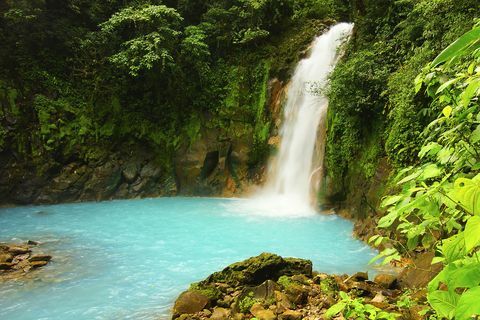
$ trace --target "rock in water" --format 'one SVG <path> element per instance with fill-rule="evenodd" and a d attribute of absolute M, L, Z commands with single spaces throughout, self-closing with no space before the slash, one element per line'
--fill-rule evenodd
<path fill-rule="evenodd" d="M 312 276 L 312 262 L 308 260 L 292 258 L 283 258 L 277 255 L 269 253 L 263 253 L 258 256 L 250 258 L 241 262 L 235 263 L 229 266 L 222 271 L 214 273 L 201 283 L 203 284 L 216 283 L 225 283 L 231 286 L 252 285 L 259 285 L 267 280 L 278 280 L 278 278 L 285 275 L 290 276 L 299 274 L 303 274 L 308 276 Z"/>
<path fill-rule="evenodd" d="M 51 255 L 39 254 L 35 254 L 37 255 L 32 255 L 29 259 L 30 262 L 39 261 L 45 261 L 47 262 L 51 260 L 52 258 L 52 256 Z"/>
<path fill-rule="evenodd" d="M 198 292 L 194 291 L 187 291 L 182 293 L 176 301 L 174 307 L 173 311 L 174 315 L 174 319 L 181 315 L 186 314 L 193 314 L 202 311 L 209 303 L 210 299 L 204 295 Z"/>

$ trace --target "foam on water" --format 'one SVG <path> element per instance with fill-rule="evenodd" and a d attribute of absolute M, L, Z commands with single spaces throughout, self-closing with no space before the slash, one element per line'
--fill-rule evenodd
<path fill-rule="evenodd" d="M 315 215 L 293 218 L 257 216 L 244 211 L 250 200 L 207 199 L 203 198 L 166 198 L 154 199 L 0 209 L 0 241 L 23 241 L 30 239 L 45 242 L 40 248 L 54 256 L 52 263 L 37 272 L 35 279 L 0 284 L 0 319 L 18 320 L 150 319 L 168 318 L 170 308 L 176 296 L 193 282 L 199 280 L 231 263 L 264 252 L 311 259 L 316 270 L 327 272 L 346 273 L 367 269 L 367 263 L 375 253 L 362 243 L 351 238 L 352 224 L 340 218 Z"/>

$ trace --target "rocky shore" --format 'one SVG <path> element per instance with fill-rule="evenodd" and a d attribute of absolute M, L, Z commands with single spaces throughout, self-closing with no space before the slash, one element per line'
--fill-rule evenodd
<path fill-rule="evenodd" d="M 190 288 L 179 296 L 174 305 L 172 319 L 183 320 L 189 319 L 240 320 L 252 319 L 261 320 L 275 320 L 354 319 L 424 319 L 428 311 L 426 304 L 425 292 L 420 283 L 411 280 L 413 269 L 406 269 L 398 275 L 388 274 L 377 274 L 371 282 L 367 273 L 362 272 L 352 275 L 329 275 L 312 271 L 312 263 L 308 260 L 281 257 L 274 254 L 265 253 L 231 265 L 222 271 L 214 273 L 201 282 L 192 284 Z M 424 274 L 424 278 L 432 276 L 433 273 Z"/>
<path fill-rule="evenodd" d="M 15 279 L 20 278 L 32 271 L 45 266 L 51 261 L 52 256 L 41 253 L 38 247 L 39 243 L 34 241 L 29 240 L 26 244 L 12 244 L 0 243 L 0 281 L 10 279 Z"/>

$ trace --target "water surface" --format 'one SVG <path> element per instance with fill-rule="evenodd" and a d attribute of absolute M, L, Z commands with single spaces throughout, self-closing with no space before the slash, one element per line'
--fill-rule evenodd
<path fill-rule="evenodd" d="M 375 253 L 360 242 L 351 238 L 352 223 L 336 217 L 316 215 L 291 218 L 264 217 L 260 212 L 246 212 L 238 208 L 249 208 L 245 200 L 197 198 L 164 198 L 155 199 L 24 207 L 0 209 L 0 241 L 25 241 L 30 239 L 44 242 L 39 249 L 54 256 L 53 261 L 46 267 L 38 271 L 34 280 L 0 283 L 0 319 L 18 320 L 65 319 L 85 320 L 96 319 L 157 319 L 168 318 L 170 307 L 176 296 L 192 282 L 200 280 L 231 263 L 265 252 L 273 252 L 281 255 L 312 259 L 315 269 L 323 272 L 348 273 L 367 269 L 367 263 Z"/>

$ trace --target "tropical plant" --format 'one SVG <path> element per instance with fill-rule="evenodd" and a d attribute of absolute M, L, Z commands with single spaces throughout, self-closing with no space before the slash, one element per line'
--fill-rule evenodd
<path fill-rule="evenodd" d="M 328 320 L 340 313 L 347 319 L 359 319 L 363 320 L 367 319 L 374 320 L 393 320 L 397 319 L 398 315 L 391 313 L 386 312 L 370 304 L 364 302 L 364 298 L 357 298 L 353 299 L 346 293 L 342 291 L 339 291 L 339 295 L 340 297 L 339 301 L 328 309 L 325 315 Z"/>
<path fill-rule="evenodd" d="M 436 248 L 439 255 L 433 262 L 443 262 L 445 266 L 443 270 L 428 286 L 428 301 L 440 317 L 451 319 L 467 319 L 480 314 L 480 307 L 478 303 L 480 296 L 480 260 L 478 256 L 480 245 L 480 109 L 479 101 L 480 90 L 480 23 L 449 46 L 431 63 L 427 66 L 417 78 L 415 85 L 417 92 L 425 91 L 432 100 L 431 109 L 440 115 L 426 127 L 423 133 L 425 143 L 419 152 L 420 164 L 400 171 L 396 179 L 398 187 L 403 191 L 383 200 L 383 206 L 387 209 L 387 213 L 378 223 L 378 228 L 396 228 L 401 234 L 406 242 L 406 249 L 398 246 L 385 250 L 380 256 L 389 258 L 398 256 L 397 249 L 404 252 L 415 249 L 419 245 L 425 248 Z M 379 243 L 386 239 L 377 236 L 371 241 Z"/>

